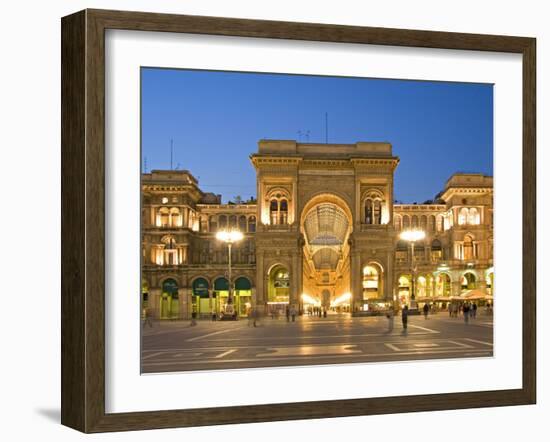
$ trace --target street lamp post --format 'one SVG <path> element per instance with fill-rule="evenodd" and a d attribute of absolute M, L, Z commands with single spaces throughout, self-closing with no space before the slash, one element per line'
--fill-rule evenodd
<path fill-rule="evenodd" d="M 416 309 L 415 291 L 416 285 L 416 269 L 414 249 L 415 243 L 417 241 L 425 239 L 425 232 L 421 230 L 417 229 L 403 231 L 400 235 L 400 239 L 407 241 L 411 244 L 411 273 L 412 277 L 411 286 L 411 309 Z"/>
<path fill-rule="evenodd" d="M 232 245 L 237 242 L 243 239 L 243 233 L 237 230 L 221 230 L 217 232 L 216 237 L 217 239 L 226 243 L 228 247 L 228 300 L 226 305 L 224 309 L 224 316 L 227 315 L 231 317 L 235 315 L 235 310 L 233 304 L 233 296 L 231 270 L 231 255 Z"/>

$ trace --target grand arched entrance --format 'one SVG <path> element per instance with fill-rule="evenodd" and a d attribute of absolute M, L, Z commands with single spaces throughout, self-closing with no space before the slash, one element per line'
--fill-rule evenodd
<path fill-rule="evenodd" d="M 284 265 L 276 264 L 270 270 L 268 276 L 268 288 L 267 313 L 272 316 L 285 314 L 286 310 L 289 306 L 290 296 L 290 274 L 288 269 Z"/>
<path fill-rule="evenodd" d="M 321 304 L 321 308 L 325 310 L 349 311 L 350 275 L 350 247 L 348 239 L 353 227 L 351 212 L 344 200 L 336 195 L 327 193 L 315 196 L 307 203 L 302 211 L 301 222 L 301 230 L 304 239 L 303 250 L 303 297 L 316 300 Z M 338 304 L 338 309 L 334 308 Z"/>

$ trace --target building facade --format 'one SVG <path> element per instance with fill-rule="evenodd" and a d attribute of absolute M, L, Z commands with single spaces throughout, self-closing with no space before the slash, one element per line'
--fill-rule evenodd
<path fill-rule="evenodd" d="M 368 311 L 407 304 L 413 301 L 440 303 L 474 288 L 492 296 L 494 291 L 493 251 L 493 177 L 476 174 L 457 173 L 451 176 L 434 201 L 418 204 L 397 204 L 393 197 L 394 172 L 399 162 L 389 143 L 323 144 L 305 144 L 283 140 L 262 140 L 250 158 L 257 175 L 257 199 L 222 204 L 220 195 L 202 192 L 196 179 L 187 171 L 154 171 L 142 175 L 142 298 L 147 308 L 155 318 L 189 318 L 194 311 L 199 317 L 219 316 L 227 302 L 231 283 L 236 314 L 243 317 L 253 308 L 267 314 L 281 314 L 290 306 L 301 312 L 317 307 L 359 314 Z M 233 245 L 231 255 L 231 282 L 228 281 L 228 246 L 215 238 L 218 230 L 242 231 L 244 239 Z M 411 229 L 422 230 L 426 238 L 412 243 L 401 240 L 401 232 Z"/>

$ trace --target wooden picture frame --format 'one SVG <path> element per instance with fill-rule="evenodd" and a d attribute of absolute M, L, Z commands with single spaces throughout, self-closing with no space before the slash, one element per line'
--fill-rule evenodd
<path fill-rule="evenodd" d="M 301 23 L 99 10 L 85 10 L 62 18 L 62 341 L 62 424 L 84 432 L 100 432 L 301 419 L 531 404 L 536 402 L 536 62 L 536 42 L 533 38 Z M 523 378 L 522 387 L 517 389 L 322 401 L 108 414 L 105 410 L 105 184 L 105 35 L 106 29 L 115 29 L 348 43 L 513 53 L 522 54 L 523 76 L 523 279 L 522 356 Z"/>

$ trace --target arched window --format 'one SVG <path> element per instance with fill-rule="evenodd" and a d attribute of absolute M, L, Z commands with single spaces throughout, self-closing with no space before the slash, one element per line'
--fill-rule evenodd
<path fill-rule="evenodd" d="M 232 229 L 236 229 L 237 227 L 237 216 L 235 215 L 231 215 L 229 218 L 229 228 Z"/>
<path fill-rule="evenodd" d="M 442 250 L 442 246 L 440 241 L 436 239 L 432 241 L 431 248 L 431 256 L 432 262 L 436 262 L 440 261 L 443 257 Z"/>
<path fill-rule="evenodd" d="M 172 227 L 181 227 L 182 225 L 182 218 L 180 214 L 180 210 L 178 208 L 174 207 L 170 209 L 170 213 L 169 217 L 170 217 L 169 225 Z"/>
<path fill-rule="evenodd" d="M 372 199 L 369 198 L 365 200 L 365 223 L 368 224 L 373 224 L 373 203 Z"/>
<path fill-rule="evenodd" d="M 288 216 L 288 203 L 286 199 L 282 199 L 280 202 L 280 209 L 279 224 L 287 224 Z"/>
<path fill-rule="evenodd" d="M 255 216 L 251 216 L 248 220 L 248 232 L 255 232 L 256 228 L 256 218 Z"/>
<path fill-rule="evenodd" d="M 465 235 L 463 245 L 463 254 L 464 260 L 470 260 L 474 258 L 474 251 L 473 238 L 469 235 Z"/>
<path fill-rule="evenodd" d="M 403 229 L 405 230 L 409 228 L 410 228 L 410 219 L 408 215 L 403 215 Z"/>
<path fill-rule="evenodd" d="M 411 226 L 413 229 L 418 228 L 419 224 L 418 216 L 417 215 L 413 215 L 412 217 L 411 224 L 412 224 Z"/>
<path fill-rule="evenodd" d="M 226 229 L 227 227 L 227 216 L 225 215 L 220 215 L 218 219 L 219 225 L 219 229 Z"/>
<path fill-rule="evenodd" d="M 443 215 L 437 215 L 436 220 L 436 229 L 439 233 L 440 232 L 444 230 L 444 219 Z"/>
<path fill-rule="evenodd" d="M 199 217 L 200 223 L 200 232 L 207 232 L 208 230 L 208 218 L 205 216 L 201 216 Z"/>
<path fill-rule="evenodd" d="M 429 230 L 432 231 L 436 231 L 436 219 L 435 215 L 431 215 L 429 219 Z"/>
<path fill-rule="evenodd" d="M 473 225 L 479 225 L 480 223 L 480 216 L 479 212 L 477 208 L 470 208 L 468 214 L 468 224 Z"/>
<path fill-rule="evenodd" d="M 170 213 L 168 208 L 164 207 L 163 207 L 158 210 L 157 217 L 157 226 L 160 227 L 169 227 Z"/>
<path fill-rule="evenodd" d="M 162 238 L 162 243 L 164 244 L 163 257 L 162 263 L 165 265 L 178 265 L 180 262 L 179 250 L 178 250 L 175 238 L 171 235 L 168 235 Z"/>
<path fill-rule="evenodd" d="M 428 227 L 427 224 L 427 217 L 426 215 L 422 215 L 420 219 L 420 228 L 425 231 L 426 231 Z"/>
<path fill-rule="evenodd" d="M 238 226 L 240 227 L 238 227 L 241 232 L 246 232 L 247 228 L 247 220 L 245 215 L 241 215 L 240 217 L 239 215 Z"/>
<path fill-rule="evenodd" d="M 215 216 L 210 216 L 209 219 L 209 231 L 212 232 L 216 232 L 218 228 L 218 225 L 217 220 Z"/>
<path fill-rule="evenodd" d="M 272 199 L 270 203 L 270 221 L 272 225 L 273 225 L 277 224 L 278 218 L 278 202 L 276 199 Z"/>
<path fill-rule="evenodd" d="M 375 199 L 377 200 L 374 200 L 374 224 L 381 224 L 381 202 L 379 199 Z"/>
<path fill-rule="evenodd" d="M 468 214 L 469 212 L 467 208 L 461 208 L 458 215 L 458 223 L 459 225 L 463 225 L 467 224 L 468 218 Z"/>
<path fill-rule="evenodd" d="M 399 215 L 394 215 L 394 226 L 395 230 L 399 231 L 402 230 L 402 217 Z"/>

